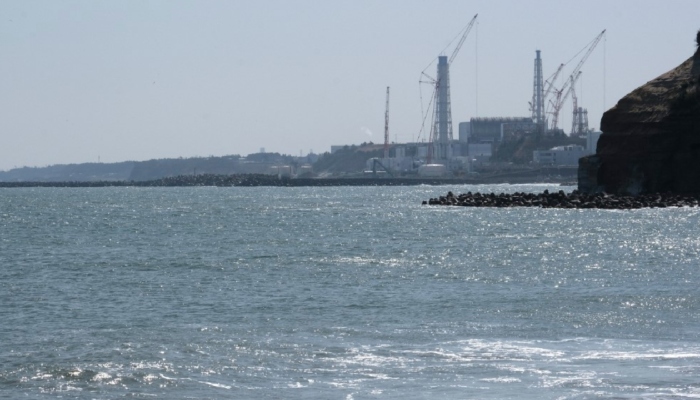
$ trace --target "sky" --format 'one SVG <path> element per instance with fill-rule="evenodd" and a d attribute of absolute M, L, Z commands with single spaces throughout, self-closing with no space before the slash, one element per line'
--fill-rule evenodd
<path fill-rule="evenodd" d="M 530 117 L 528 102 L 532 99 L 535 50 L 541 50 L 545 78 L 578 53 L 604 29 L 608 32 L 582 67 L 583 74 L 576 87 L 579 105 L 588 109 L 590 127 L 598 128 L 602 113 L 630 91 L 680 64 L 695 52 L 695 36 L 700 26 L 700 0 L 475 1 L 461 0 L 203 0 L 199 1 L 161 0 L 5 0 L 0 3 L 0 153 L 0 171 L 25 166 L 248 154 L 264 151 L 295 155 L 330 151 L 330 145 L 383 143 L 386 87 L 391 87 L 389 127 L 391 142 L 427 140 L 428 132 L 420 129 L 432 88 L 418 83 L 423 70 L 435 77 L 435 65 L 429 65 L 478 12 L 477 22 L 450 67 L 452 115 L 456 140 L 458 123 L 474 117 Z M 560 127 L 571 130 L 571 102 L 562 107 Z M 563 77 L 575 67 L 576 59 L 565 67 Z"/>

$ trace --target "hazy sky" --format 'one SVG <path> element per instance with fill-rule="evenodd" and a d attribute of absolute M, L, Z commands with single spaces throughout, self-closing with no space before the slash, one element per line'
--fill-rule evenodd
<path fill-rule="evenodd" d="M 328 151 L 331 144 L 383 143 L 385 88 L 391 86 L 391 141 L 416 141 L 421 126 L 420 73 L 477 12 L 478 22 L 451 67 L 452 115 L 457 139 L 457 124 L 475 116 L 529 116 L 528 102 L 532 98 L 534 50 L 541 49 L 545 78 L 607 28 L 607 35 L 582 68 L 583 74 L 577 89 L 580 105 L 589 109 L 590 126 L 598 128 L 602 112 L 631 90 L 680 64 L 695 52 L 694 36 L 700 27 L 700 1 L 597 0 L 575 1 L 360 0 L 152 1 L 145 0 L 78 1 L 3 0 L 0 4 L 0 51 L 0 171 L 15 167 L 98 161 L 109 162 L 163 158 L 255 153 L 264 147 L 266 151 L 293 154 Z M 563 107 L 560 125 L 568 132 L 571 124 L 571 103 Z M 424 97 L 429 97 L 431 88 L 423 87 Z M 434 65 L 427 71 L 435 76 Z"/>

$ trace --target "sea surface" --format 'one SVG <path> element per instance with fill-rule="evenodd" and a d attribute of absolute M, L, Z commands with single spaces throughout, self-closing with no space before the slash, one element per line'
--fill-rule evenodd
<path fill-rule="evenodd" d="M 572 190 L 551 185 L 485 185 L 475 186 L 252 188 L 48 188 L 0 189 L 0 398 L 319 399 L 665 399 L 700 398 L 700 209 L 582 210 L 523 208 L 502 209 L 422 206 L 420 201 L 448 193 Z"/>

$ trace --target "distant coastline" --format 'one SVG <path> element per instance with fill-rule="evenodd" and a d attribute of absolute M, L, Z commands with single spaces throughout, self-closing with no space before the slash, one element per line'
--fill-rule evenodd
<path fill-rule="evenodd" d="M 329 186 L 397 186 L 430 185 L 486 184 L 501 183 L 570 183 L 575 184 L 576 174 L 576 168 L 543 168 L 535 170 L 517 171 L 451 178 L 385 177 L 340 177 L 318 178 L 288 178 L 265 174 L 234 174 L 230 175 L 216 174 L 182 175 L 146 181 L 128 181 L 124 180 L 106 181 L 30 181 L 0 182 L 0 188 L 53 187 L 189 187 L 205 186 L 226 187 L 236 186 L 243 187 L 265 186 L 288 187 Z"/>

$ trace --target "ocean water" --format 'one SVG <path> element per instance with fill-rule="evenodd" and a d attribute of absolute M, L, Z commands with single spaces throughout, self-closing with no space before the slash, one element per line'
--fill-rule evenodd
<path fill-rule="evenodd" d="M 482 186 L 281 188 L 56 188 L 0 189 L 0 398 L 60 398 L 97 399 L 129 398 L 342 399 L 543 399 L 665 399 L 700 398 L 700 210 L 689 208 L 628 210 L 501 209 L 421 206 L 421 201 L 453 191 L 498 192 L 560 190 L 552 185 L 486 185 Z"/>

